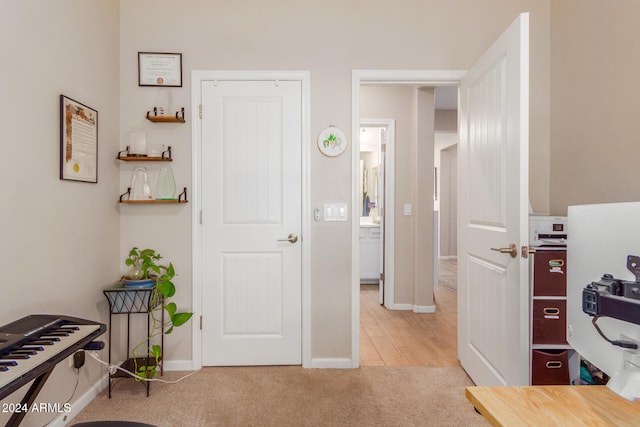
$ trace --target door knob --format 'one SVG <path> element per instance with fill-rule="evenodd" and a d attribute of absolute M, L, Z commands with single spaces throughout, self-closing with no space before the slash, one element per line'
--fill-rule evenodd
<path fill-rule="evenodd" d="M 293 234 L 289 234 L 287 238 L 283 239 L 279 239 L 276 241 L 283 242 L 287 242 L 287 241 L 293 244 L 294 242 L 295 244 L 298 240 L 298 236 L 297 235 L 292 233 Z"/>
<path fill-rule="evenodd" d="M 518 250 L 516 245 L 512 243 L 509 247 L 503 248 L 491 248 L 491 250 L 500 252 L 501 253 L 509 254 L 512 258 L 516 258 L 518 254 Z"/>

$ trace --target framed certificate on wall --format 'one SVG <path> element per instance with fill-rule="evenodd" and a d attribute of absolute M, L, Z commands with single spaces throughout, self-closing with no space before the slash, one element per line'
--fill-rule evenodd
<path fill-rule="evenodd" d="M 154 86 L 177 87 L 182 87 L 182 53 L 164 53 L 138 52 L 139 86 Z"/>
<path fill-rule="evenodd" d="M 65 96 L 60 94 L 60 139 L 61 143 L 60 164 L 60 179 L 97 183 L 98 149 L 98 112 L 94 109 Z"/>

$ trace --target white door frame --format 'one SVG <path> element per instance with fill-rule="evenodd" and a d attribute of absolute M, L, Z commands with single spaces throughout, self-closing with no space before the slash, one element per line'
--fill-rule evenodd
<path fill-rule="evenodd" d="M 301 157 L 302 169 L 302 235 L 300 243 L 302 247 L 302 273 L 301 277 L 302 293 L 302 367 L 311 367 L 311 330 L 310 267 L 311 263 L 310 202 L 310 87 L 310 73 L 306 71 L 230 71 L 194 70 L 191 77 L 192 145 L 192 245 L 192 308 L 194 321 L 192 323 L 192 370 L 200 369 L 202 365 L 202 336 L 200 326 L 200 317 L 202 313 L 202 280 L 203 264 L 201 258 L 201 230 L 199 226 L 201 219 L 201 120 L 199 115 L 201 98 L 201 82 L 208 81 L 300 81 L 302 88 L 302 123 L 301 135 L 302 153 Z"/>
<path fill-rule="evenodd" d="M 360 124 L 360 87 L 361 83 L 374 84 L 440 86 L 458 86 L 466 71 L 462 70 L 352 70 L 352 77 L 352 193 L 352 206 L 358 206 L 359 202 L 358 184 L 359 180 Z M 352 367 L 357 368 L 360 363 L 360 264 L 359 235 L 359 216 L 354 215 L 352 219 L 352 332 Z M 387 203 L 387 212 L 393 209 L 392 205 Z M 387 252 L 386 256 L 394 256 Z M 393 299 L 393 294 L 389 295 Z"/>

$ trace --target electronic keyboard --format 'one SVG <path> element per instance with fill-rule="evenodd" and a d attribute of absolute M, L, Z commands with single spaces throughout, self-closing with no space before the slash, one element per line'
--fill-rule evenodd
<path fill-rule="evenodd" d="M 100 323 L 68 316 L 38 314 L 25 317 L 0 327 L 0 400 L 14 392 L 31 381 L 36 380 L 22 402 L 30 405 L 55 366 L 77 351 L 82 349 L 106 331 L 106 326 Z"/>

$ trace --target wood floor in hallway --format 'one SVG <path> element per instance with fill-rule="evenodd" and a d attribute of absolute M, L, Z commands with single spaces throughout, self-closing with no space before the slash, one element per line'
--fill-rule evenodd
<path fill-rule="evenodd" d="M 437 286 L 433 292 L 437 308 L 436 313 L 415 313 L 411 311 L 402 311 L 388 310 L 379 303 L 378 285 L 361 285 L 360 295 L 361 299 L 360 338 L 361 366 L 423 366 L 434 367 L 459 366 L 457 355 L 457 294 L 450 286 Z"/>

